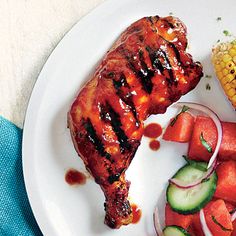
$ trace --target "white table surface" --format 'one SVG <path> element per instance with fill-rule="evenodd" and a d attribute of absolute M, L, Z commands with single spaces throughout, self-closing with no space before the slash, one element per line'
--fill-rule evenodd
<path fill-rule="evenodd" d="M 0 0 L 0 7 L 1 11 L 0 18 L 0 115 L 10 120 L 20 127 L 23 127 L 24 118 L 27 105 L 33 86 L 37 79 L 38 75 L 51 52 L 67 31 L 83 16 L 105 0 Z"/>

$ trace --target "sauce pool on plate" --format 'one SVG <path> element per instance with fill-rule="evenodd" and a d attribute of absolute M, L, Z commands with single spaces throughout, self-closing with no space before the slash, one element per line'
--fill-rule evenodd
<path fill-rule="evenodd" d="M 148 124 L 144 129 L 144 136 L 148 137 L 149 138 L 155 138 L 159 137 L 162 133 L 162 128 L 159 124 L 155 123 L 150 123 L 152 124 Z"/>
<path fill-rule="evenodd" d="M 66 172 L 65 177 L 65 181 L 70 185 L 84 185 L 86 182 L 86 178 L 85 174 L 74 169 L 70 169 Z"/>
<path fill-rule="evenodd" d="M 134 224 L 138 223 L 141 218 L 142 212 L 140 208 L 135 204 L 131 204 L 132 212 L 133 214 L 133 218 L 132 223 Z"/>
<path fill-rule="evenodd" d="M 160 142 L 157 140 L 152 140 L 151 142 L 150 140 L 149 146 L 153 151 L 157 151 L 160 147 Z"/>
<path fill-rule="evenodd" d="M 157 140 L 154 139 L 157 138 L 162 134 L 162 127 L 157 123 L 150 123 L 152 124 L 148 124 L 144 129 L 144 136 L 148 137 L 149 138 L 153 139 L 155 140 L 151 140 L 149 144 L 150 149 L 154 150 L 152 151 L 157 151 L 160 147 L 160 142 Z"/>

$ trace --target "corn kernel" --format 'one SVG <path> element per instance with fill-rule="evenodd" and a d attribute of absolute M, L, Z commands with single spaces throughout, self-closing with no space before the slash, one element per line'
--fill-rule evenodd
<path fill-rule="evenodd" d="M 236 95 L 234 95 L 231 99 L 232 103 L 236 104 Z"/>
<path fill-rule="evenodd" d="M 225 68 L 225 63 L 223 61 L 220 63 L 221 69 Z"/>
<path fill-rule="evenodd" d="M 233 57 L 233 61 L 236 65 L 236 56 Z"/>
<path fill-rule="evenodd" d="M 221 80 L 223 78 L 223 74 L 220 70 L 218 73 L 217 71 L 217 77 Z"/>
<path fill-rule="evenodd" d="M 220 61 L 216 58 L 213 59 L 213 64 L 218 65 L 220 64 Z"/>
<path fill-rule="evenodd" d="M 221 65 L 216 65 L 215 68 L 216 71 L 218 72 L 222 70 L 222 69 Z"/>
<path fill-rule="evenodd" d="M 227 45 L 227 51 L 229 51 L 233 46 L 234 45 L 228 44 Z"/>
<path fill-rule="evenodd" d="M 229 97 L 233 97 L 235 93 L 235 89 L 232 88 L 230 89 L 226 92 Z"/>
<path fill-rule="evenodd" d="M 230 70 L 231 69 L 234 67 L 234 63 L 231 61 L 230 61 L 226 63 L 226 68 Z"/>
<path fill-rule="evenodd" d="M 236 88 L 236 79 L 235 79 L 230 82 L 232 83 L 230 83 L 232 88 Z"/>
<path fill-rule="evenodd" d="M 223 52 L 219 52 L 216 54 L 214 55 L 217 55 L 217 58 L 222 58 L 224 54 Z"/>
<path fill-rule="evenodd" d="M 224 76 L 225 76 L 230 72 L 226 69 L 222 69 L 224 70 L 222 72 Z"/>
<path fill-rule="evenodd" d="M 223 85 L 227 84 L 228 83 L 227 76 L 226 76 L 222 78 L 221 83 Z"/>
<path fill-rule="evenodd" d="M 227 81 L 230 82 L 234 79 L 234 76 L 232 74 L 228 74 L 227 76 L 226 74 Z"/>
<path fill-rule="evenodd" d="M 227 45 L 224 43 L 220 45 L 220 50 L 221 52 L 225 52 L 227 49 Z"/>
<path fill-rule="evenodd" d="M 232 57 L 230 55 L 226 54 L 225 54 L 222 59 L 224 63 L 225 62 L 226 63 L 232 59 Z"/>
<path fill-rule="evenodd" d="M 231 89 L 230 83 L 229 85 L 228 83 L 224 85 L 225 90 L 226 92 Z"/>
<path fill-rule="evenodd" d="M 229 51 L 230 56 L 232 57 L 236 56 L 236 49 L 233 48 L 232 47 Z"/>

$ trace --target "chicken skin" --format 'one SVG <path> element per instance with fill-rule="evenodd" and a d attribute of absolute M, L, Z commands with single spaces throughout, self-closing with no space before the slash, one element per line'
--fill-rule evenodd
<path fill-rule="evenodd" d="M 87 169 L 101 187 L 105 196 L 105 224 L 112 228 L 118 228 L 131 223 L 133 216 L 128 197 L 130 182 L 125 179 L 125 173 L 131 162 L 140 143 L 144 128 L 143 122 L 149 115 L 164 113 L 168 106 L 195 87 L 203 75 L 201 63 L 193 61 L 191 55 L 185 52 L 187 46 L 186 27 L 179 19 L 171 16 L 165 17 L 155 16 L 151 17 L 145 17 L 135 22 L 124 31 L 105 56 L 86 85 L 81 89 L 68 114 L 68 123 L 75 148 L 77 152 L 82 159 Z"/>

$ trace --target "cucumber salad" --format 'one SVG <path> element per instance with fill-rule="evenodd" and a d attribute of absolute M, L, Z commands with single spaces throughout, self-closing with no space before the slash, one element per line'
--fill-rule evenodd
<path fill-rule="evenodd" d="M 204 105 L 193 103 L 181 102 L 176 104 L 181 107 L 180 113 L 170 120 L 169 124 L 166 128 L 163 137 L 165 141 L 185 143 L 189 143 L 188 154 L 183 156 L 187 163 L 177 171 L 169 181 L 166 191 L 165 222 L 165 227 L 161 227 L 159 216 L 158 205 L 154 211 L 154 224 L 156 232 L 158 236 L 180 236 L 184 235 L 197 236 L 236 236 L 236 123 L 221 121 L 213 111 Z"/>

